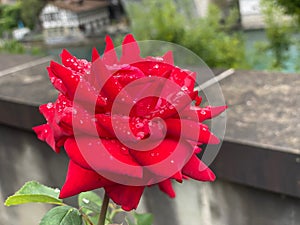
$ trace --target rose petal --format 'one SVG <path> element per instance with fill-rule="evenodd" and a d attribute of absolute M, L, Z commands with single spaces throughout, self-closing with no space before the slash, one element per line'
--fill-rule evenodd
<path fill-rule="evenodd" d="M 162 56 L 164 62 L 171 65 L 175 65 L 174 64 L 173 52 L 171 51 L 169 51 L 165 53 L 164 56 Z"/>
<path fill-rule="evenodd" d="M 75 163 L 70 160 L 67 174 L 65 182 L 60 193 L 60 198 L 65 198 L 73 196 L 78 194 L 82 192 L 88 191 L 103 187 L 108 185 L 112 185 L 113 183 L 92 170 L 88 170 L 83 168 L 79 166 Z"/>
<path fill-rule="evenodd" d="M 120 63 L 122 64 L 127 63 L 127 64 L 139 61 L 143 58 L 140 57 L 140 50 L 138 45 L 132 34 L 127 34 L 124 39 L 122 45 L 122 54 L 120 59 Z"/>
<path fill-rule="evenodd" d="M 56 143 L 53 132 L 49 124 L 44 124 L 42 125 L 36 126 L 32 128 L 37 135 L 37 136 L 41 141 L 45 141 L 55 152 L 59 153 L 60 151 L 59 147 L 56 144 Z"/>
<path fill-rule="evenodd" d="M 67 89 L 63 83 L 61 79 L 57 78 L 55 74 L 53 73 L 51 68 L 49 67 L 47 67 L 48 74 L 51 82 L 54 87 L 63 94 L 66 94 L 67 93 Z"/>
<path fill-rule="evenodd" d="M 185 142 L 181 142 L 181 143 L 171 139 L 165 139 L 156 147 L 151 150 L 146 151 L 136 150 L 130 149 L 129 152 L 136 161 L 141 165 L 145 167 L 151 172 L 155 174 L 155 176 L 159 176 L 165 178 L 169 178 L 174 176 L 179 171 L 180 171 L 192 154 L 193 150 L 189 144 Z M 181 179 L 181 177 L 175 177 Z"/>
<path fill-rule="evenodd" d="M 214 181 L 216 177 L 215 176 L 213 172 L 199 159 L 198 158 L 197 156 L 193 155 L 191 158 L 183 168 L 182 170 L 183 174 L 188 176 L 194 179 L 201 181 Z"/>
<path fill-rule="evenodd" d="M 106 192 L 108 195 L 116 204 L 121 205 L 123 210 L 129 211 L 137 208 L 139 202 L 141 197 L 144 190 L 144 187 L 140 186 L 127 186 L 119 184 L 118 184 L 113 185 L 104 187 Z"/>
<path fill-rule="evenodd" d="M 90 64 L 87 60 L 83 59 L 78 59 L 70 53 L 65 49 L 63 49 L 61 55 L 62 64 L 66 67 L 70 68 L 72 70 L 83 74 L 87 71 L 89 71 L 90 65 Z"/>
<path fill-rule="evenodd" d="M 170 118 L 166 120 L 165 120 L 167 127 L 167 135 L 171 136 L 172 137 L 180 137 L 181 135 L 186 138 L 190 140 L 195 141 L 202 143 L 209 144 L 217 144 L 220 142 L 218 138 L 212 133 L 211 133 L 206 125 L 189 120 L 183 119 L 174 119 Z M 190 131 L 199 131 L 199 136 L 195 133 Z"/>
<path fill-rule="evenodd" d="M 70 159 L 77 164 L 83 168 L 88 169 L 92 169 L 100 173 L 104 176 L 105 173 L 114 174 L 123 176 L 124 175 L 131 177 L 137 178 L 142 177 L 143 170 L 140 166 L 128 153 L 128 149 L 124 146 L 117 140 L 109 140 L 101 139 L 90 137 L 77 137 L 76 140 L 73 138 L 69 138 L 65 143 L 65 149 Z"/>
<path fill-rule="evenodd" d="M 93 62 L 100 58 L 100 55 L 95 47 L 92 49 L 92 62 Z"/>
<path fill-rule="evenodd" d="M 204 108 L 202 108 L 194 106 L 188 106 L 186 109 L 181 112 L 181 116 L 184 118 L 191 119 L 191 115 L 197 114 L 197 118 L 199 122 L 202 122 L 206 120 L 211 119 L 219 115 L 224 112 L 227 108 L 227 106 L 208 106 Z"/>
<path fill-rule="evenodd" d="M 107 35 L 105 41 L 106 41 L 106 45 L 102 59 L 104 64 L 109 65 L 113 65 L 118 63 L 118 58 L 116 52 L 114 48 L 114 45 L 112 40 L 110 36 Z"/>
<path fill-rule="evenodd" d="M 172 183 L 170 179 L 167 179 L 163 181 L 159 183 L 158 182 L 159 189 L 165 193 L 171 198 L 175 198 L 176 194 L 172 186 Z"/>
<path fill-rule="evenodd" d="M 122 116 L 111 116 L 103 114 L 97 114 L 96 113 L 95 118 L 97 118 L 97 124 L 101 127 L 105 129 L 112 135 L 115 137 L 117 137 L 123 141 L 130 142 L 136 142 L 141 139 L 148 137 L 150 134 L 150 130 L 148 124 L 148 120 L 146 119 Z"/>

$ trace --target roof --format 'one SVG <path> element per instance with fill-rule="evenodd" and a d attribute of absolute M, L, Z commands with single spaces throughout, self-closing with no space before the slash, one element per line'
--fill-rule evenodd
<path fill-rule="evenodd" d="M 109 5 L 108 1 L 104 0 L 84 0 L 80 5 L 78 2 L 72 1 L 65 1 L 57 0 L 49 3 L 59 8 L 69 10 L 74 12 L 77 13 L 94 10 L 98 8 L 103 8 L 108 6 Z"/>

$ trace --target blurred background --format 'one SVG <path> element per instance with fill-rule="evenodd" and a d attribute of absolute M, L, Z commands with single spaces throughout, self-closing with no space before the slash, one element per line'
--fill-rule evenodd
<path fill-rule="evenodd" d="M 39 142 L 30 127 L 43 123 L 43 119 L 38 110 L 38 106 L 56 99 L 57 93 L 51 86 L 45 69 L 52 59 L 59 61 L 58 57 L 63 47 L 79 58 L 90 59 L 92 47 L 96 47 L 102 54 L 104 47 L 104 36 L 110 34 L 119 46 L 125 33 L 133 33 L 137 40 L 159 40 L 171 42 L 186 47 L 202 58 L 215 73 L 229 109 L 222 117 L 227 119 L 227 128 L 222 147 L 212 167 L 219 179 L 212 184 L 189 181 L 175 186 L 177 196 L 175 200 L 168 199 L 155 188 L 147 189 L 139 210 L 154 213 L 155 225 L 201 225 L 295 225 L 300 224 L 300 83 L 299 75 L 300 69 L 300 0 L 97 0 L 0 0 L 0 212 L 0 225 L 28 225 L 37 224 L 49 207 L 42 205 L 33 205 L 7 208 L 1 203 L 29 180 L 37 180 L 47 185 L 59 187 L 63 184 L 68 158 L 63 154 L 55 155 L 46 144 Z M 213 92 L 215 84 L 210 84 L 205 91 Z M 74 199 L 68 200 L 74 203 Z"/>

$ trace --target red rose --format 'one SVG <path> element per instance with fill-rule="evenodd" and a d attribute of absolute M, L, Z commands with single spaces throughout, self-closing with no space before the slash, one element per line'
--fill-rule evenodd
<path fill-rule="evenodd" d="M 201 100 L 198 96 L 198 92 L 194 91 L 195 79 L 195 73 L 180 68 L 173 65 L 172 53 L 169 52 L 162 57 L 140 57 L 139 48 L 132 35 L 126 35 L 122 45 L 122 55 L 119 61 L 110 37 L 106 37 L 106 50 L 101 58 L 94 48 L 92 58 L 92 63 L 82 59 L 77 59 L 65 50 L 61 53 L 62 65 L 52 61 L 48 68 L 49 76 L 54 87 L 60 92 L 56 102 L 40 105 L 40 110 L 46 119 L 48 123 L 33 128 L 39 139 L 46 141 L 57 153 L 63 146 L 70 159 L 68 173 L 59 197 L 64 198 L 75 195 L 81 192 L 103 187 L 111 199 L 121 206 L 125 210 L 131 210 L 136 208 L 145 187 L 157 184 L 161 190 L 171 197 L 176 197 L 171 182 L 172 178 L 179 182 L 188 177 L 202 181 L 212 181 L 216 178 L 211 170 L 197 158 L 196 154 L 201 150 L 197 145 L 206 144 L 216 144 L 220 141 L 209 131 L 208 127 L 200 122 L 216 116 L 225 110 L 226 106 L 199 108 Z M 194 100 L 196 106 L 190 106 Z"/>

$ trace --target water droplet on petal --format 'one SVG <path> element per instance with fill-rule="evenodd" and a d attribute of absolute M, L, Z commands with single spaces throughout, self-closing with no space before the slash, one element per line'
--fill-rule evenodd
<path fill-rule="evenodd" d="M 143 138 L 145 135 L 145 133 L 143 132 L 138 132 L 137 135 L 138 138 Z"/>
<path fill-rule="evenodd" d="M 49 109 L 53 108 L 54 104 L 53 106 L 53 103 L 48 103 L 46 107 Z"/>
<path fill-rule="evenodd" d="M 82 200 L 83 203 L 88 204 L 90 201 L 88 199 L 84 198 Z"/>
<path fill-rule="evenodd" d="M 138 123 L 134 126 L 137 128 L 140 128 L 144 126 L 144 124 L 142 123 Z"/>
<path fill-rule="evenodd" d="M 189 89 L 185 86 L 182 86 L 181 89 L 183 91 L 185 91 Z"/>

